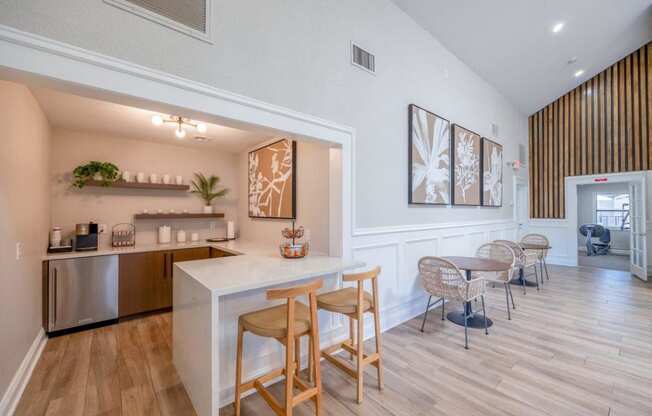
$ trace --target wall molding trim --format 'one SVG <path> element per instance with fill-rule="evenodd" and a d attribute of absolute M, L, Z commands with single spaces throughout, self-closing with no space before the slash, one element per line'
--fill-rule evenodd
<path fill-rule="evenodd" d="M 357 228 L 352 235 L 355 237 L 375 235 L 391 234 L 422 231 L 449 229 L 490 225 L 501 225 L 515 222 L 512 218 L 507 219 L 492 220 L 480 221 L 454 222 L 443 223 L 421 224 L 402 225 L 375 227 L 363 228 Z"/>
<path fill-rule="evenodd" d="M 0 415 L 13 415 L 35 367 L 47 342 L 47 337 L 43 329 L 41 328 L 29 349 L 22 362 L 11 381 L 0 402 Z"/>

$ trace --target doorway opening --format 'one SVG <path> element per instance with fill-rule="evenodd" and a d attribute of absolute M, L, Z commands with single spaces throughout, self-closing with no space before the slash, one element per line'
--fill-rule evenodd
<path fill-rule="evenodd" d="M 578 265 L 627 271 L 642 280 L 647 280 L 650 273 L 648 262 L 650 243 L 648 242 L 647 221 L 649 207 L 646 201 L 650 183 L 648 176 L 651 172 L 633 172 L 601 175 L 566 177 L 567 213 L 568 223 L 567 234 L 568 241 L 573 241 L 576 247 L 571 254 L 575 256 L 574 263 Z"/>

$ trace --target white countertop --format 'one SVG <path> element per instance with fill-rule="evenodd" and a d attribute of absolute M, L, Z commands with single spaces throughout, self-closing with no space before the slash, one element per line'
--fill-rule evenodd
<path fill-rule="evenodd" d="M 313 254 L 301 259 L 286 259 L 280 256 L 277 248 L 244 241 L 237 240 L 224 243 L 213 243 L 213 247 L 233 253 L 242 253 L 235 256 L 176 263 L 174 268 L 178 268 L 207 288 L 213 293 L 220 296 L 278 285 L 304 279 L 328 275 L 364 266 L 364 262 L 317 254 Z"/>

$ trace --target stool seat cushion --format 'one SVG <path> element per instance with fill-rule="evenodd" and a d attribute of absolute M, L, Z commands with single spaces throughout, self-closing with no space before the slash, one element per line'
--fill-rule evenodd
<path fill-rule="evenodd" d="M 352 287 L 348 287 L 317 296 L 317 304 L 319 308 L 338 313 L 347 314 L 352 314 L 356 313 L 357 303 L 357 288 Z M 373 303 L 371 294 L 365 291 L 363 294 L 363 311 L 366 311 L 370 309 Z"/>
<path fill-rule="evenodd" d="M 249 331 L 257 335 L 265 337 L 282 338 L 286 337 L 287 333 L 287 304 L 284 304 L 241 315 L 239 319 L 245 330 Z M 297 337 L 308 332 L 311 326 L 310 321 L 310 310 L 306 305 L 300 302 L 295 302 L 295 325 L 294 332 Z"/>

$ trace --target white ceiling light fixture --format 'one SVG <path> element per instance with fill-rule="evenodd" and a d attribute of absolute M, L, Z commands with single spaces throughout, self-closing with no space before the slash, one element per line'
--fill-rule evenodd
<path fill-rule="evenodd" d="M 552 31 L 553 33 L 557 33 L 561 32 L 564 27 L 564 23 L 562 22 L 558 22 L 552 27 Z"/>
<path fill-rule="evenodd" d="M 581 70 L 577 70 L 574 74 L 575 77 L 578 78 L 582 76 L 585 72 L 583 69 L 579 69 Z"/>
<path fill-rule="evenodd" d="M 207 132 L 207 127 L 204 123 L 194 122 L 190 119 L 179 116 L 168 116 L 166 119 L 159 115 L 154 115 L 151 120 L 153 125 L 159 126 L 166 124 L 171 124 L 175 125 L 175 136 L 179 139 L 183 139 L 186 135 L 186 128 L 190 127 L 195 128 L 198 132 L 203 133 Z"/>

